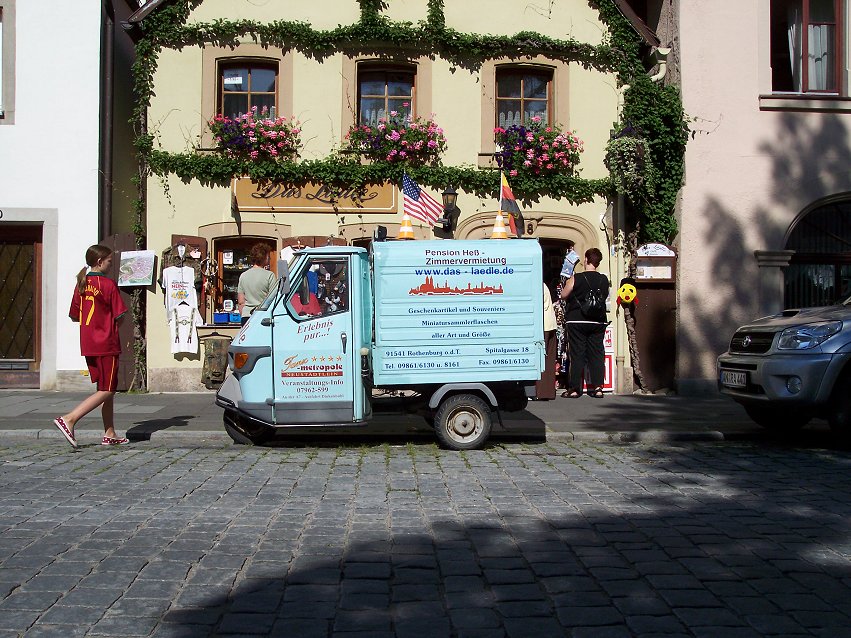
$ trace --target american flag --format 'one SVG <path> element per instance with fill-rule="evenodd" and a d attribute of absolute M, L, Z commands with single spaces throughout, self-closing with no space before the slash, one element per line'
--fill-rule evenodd
<path fill-rule="evenodd" d="M 443 206 L 421 189 L 416 182 L 407 176 L 407 174 L 403 174 L 403 180 L 402 184 L 404 211 L 409 215 L 419 220 L 424 222 L 430 226 L 434 225 L 436 220 L 443 214 Z"/>

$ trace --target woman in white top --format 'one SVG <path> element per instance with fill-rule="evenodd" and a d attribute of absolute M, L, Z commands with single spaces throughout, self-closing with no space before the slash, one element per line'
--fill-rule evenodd
<path fill-rule="evenodd" d="M 556 398 L 556 380 L 555 376 L 557 341 L 556 331 L 557 327 L 556 316 L 553 303 L 552 295 L 548 286 L 544 282 L 543 287 L 543 310 L 545 354 L 545 368 L 541 378 L 536 384 L 536 400 L 551 400 Z"/>

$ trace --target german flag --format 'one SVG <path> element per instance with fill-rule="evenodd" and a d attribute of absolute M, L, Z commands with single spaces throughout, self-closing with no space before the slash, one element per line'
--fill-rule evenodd
<path fill-rule="evenodd" d="M 508 218 L 509 227 L 511 234 L 515 237 L 522 237 L 524 233 L 524 220 L 522 214 L 506 177 L 502 171 L 501 173 L 500 208 L 501 213 Z"/>

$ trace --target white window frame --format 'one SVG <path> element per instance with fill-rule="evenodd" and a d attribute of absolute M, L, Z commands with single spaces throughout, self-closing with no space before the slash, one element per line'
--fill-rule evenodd
<path fill-rule="evenodd" d="M 15 4 L 17 0 L 0 0 L 0 126 L 14 124 L 15 104 Z"/>

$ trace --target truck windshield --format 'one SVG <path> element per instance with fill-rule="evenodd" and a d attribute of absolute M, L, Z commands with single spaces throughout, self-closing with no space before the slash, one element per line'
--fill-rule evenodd
<path fill-rule="evenodd" d="M 288 300 L 288 306 L 295 317 L 304 319 L 322 317 L 347 311 L 349 302 L 348 292 L 349 288 L 347 258 L 316 256 L 309 258 L 305 267 L 301 272 L 297 279 L 293 281 L 292 292 Z"/>

